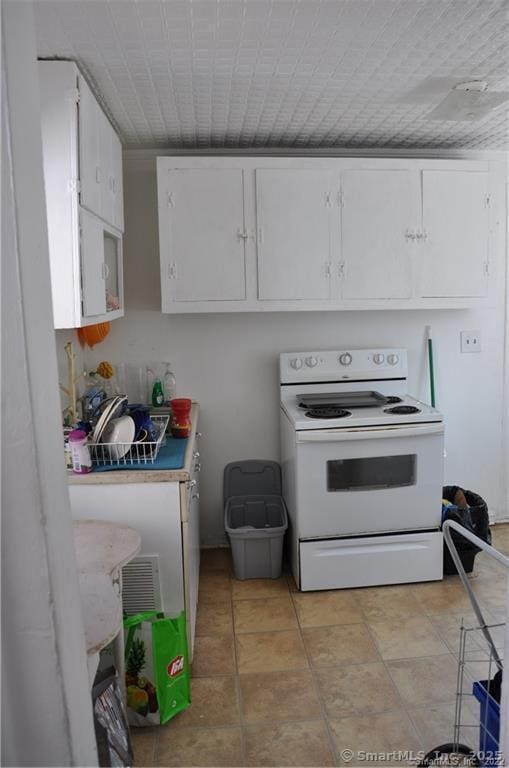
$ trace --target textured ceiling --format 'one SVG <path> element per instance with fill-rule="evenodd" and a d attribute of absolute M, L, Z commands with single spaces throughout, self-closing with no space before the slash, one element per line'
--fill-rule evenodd
<path fill-rule="evenodd" d="M 487 79 L 490 90 L 509 91 L 509 3 L 505 0 L 35 0 L 39 57 L 59 56 L 77 60 L 119 131 L 124 145 L 132 147 L 216 148 L 277 147 L 296 148 L 365 147 L 509 149 L 507 106 L 502 107 L 477 122 L 428 121 L 423 118 L 446 94 L 436 96 L 427 103 L 404 103 L 405 96 L 430 76 Z"/>

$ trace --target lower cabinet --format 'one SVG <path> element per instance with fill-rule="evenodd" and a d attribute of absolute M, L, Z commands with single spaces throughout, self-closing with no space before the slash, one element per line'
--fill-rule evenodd
<path fill-rule="evenodd" d="M 146 610 L 159 610 L 174 615 L 186 610 L 189 652 L 192 659 L 197 605 L 200 554 L 199 543 L 199 518 L 197 470 L 190 480 L 171 482 L 90 482 L 69 485 L 72 515 L 74 519 L 97 519 L 127 525 L 138 531 L 142 540 L 141 553 L 123 569 L 123 606 L 126 613 L 131 614 Z"/>

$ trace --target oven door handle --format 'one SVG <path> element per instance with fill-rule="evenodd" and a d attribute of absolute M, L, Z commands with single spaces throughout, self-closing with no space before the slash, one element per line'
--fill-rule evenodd
<path fill-rule="evenodd" d="M 443 434 L 444 430 L 443 423 L 428 424 L 408 426 L 404 425 L 401 426 L 395 425 L 380 427 L 376 427 L 344 429 L 308 430 L 304 430 L 296 432 L 296 440 L 298 443 L 311 442 L 332 442 L 396 438 L 417 437 L 425 435 Z"/>

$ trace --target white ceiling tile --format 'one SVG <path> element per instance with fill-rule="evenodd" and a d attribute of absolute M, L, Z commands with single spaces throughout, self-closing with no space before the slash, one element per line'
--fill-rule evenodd
<path fill-rule="evenodd" d="M 35 0 L 39 56 L 64 56 L 77 61 L 112 119 L 127 146 L 327 147 L 350 146 L 508 148 L 508 111 L 504 106 L 476 123 L 427 121 L 425 117 L 444 95 L 426 104 L 402 104 L 405 95 L 429 77 L 484 78 L 492 90 L 509 90 L 509 24 L 506 0 Z"/>

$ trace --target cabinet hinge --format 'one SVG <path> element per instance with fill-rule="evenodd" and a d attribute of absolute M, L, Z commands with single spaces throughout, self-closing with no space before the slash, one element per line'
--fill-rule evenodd
<path fill-rule="evenodd" d="M 167 192 L 167 203 L 168 207 L 174 207 L 174 205 L 173 192 Z"/>
<path fill-rule="evenodd" d="M 175 263 L 172 263 L 168 265 L 168 275 L 169 279 L 176 279 L 177 277 L 177 267 Z"/>

